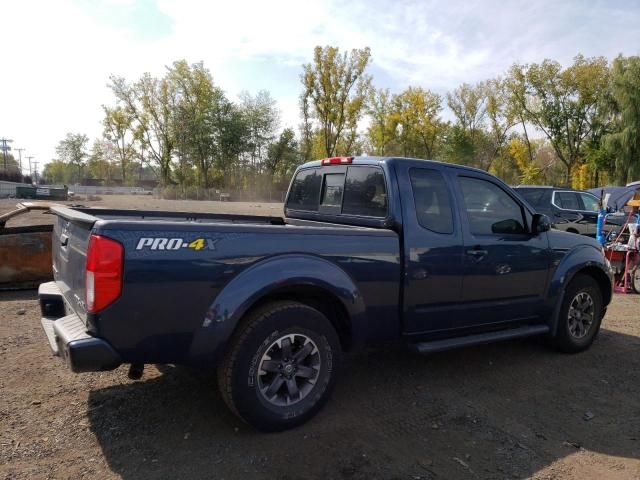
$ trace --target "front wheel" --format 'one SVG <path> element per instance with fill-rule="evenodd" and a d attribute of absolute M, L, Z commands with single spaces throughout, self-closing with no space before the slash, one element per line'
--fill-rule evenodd
<path fill-rule="evenodd" d="M 570 282 L 566 289 L 560 310 L 559 315 L 556 335 L 553 340 L 553 345 L 563 352 L 574 353 L 587 349 L 593 342 L 599 331 L 603 313 L 603 306 L 602 295 L 598 284 L 591 276 L 579 275 Z"/>
<path fill-rule="evenodd" d="M 248 423 L 261 430 L 268 431 L 279 431 L 297 426 L 315 415 L 327 400 L 335 380 L 335 371 L 340 355 L 340 345 L 338 337 L 331 323 L 320 311 L 300 303 L 287 301 L 268 303 L 249 315 L 232 338 L 227 354 L 218 369 L 218 381 L 223 398 L 232 411 Z"/>
<path fill-rule="evenodd" d="M 633 289 L 636 293 L 640 293 L 640 265 L 636 265 L 633 269 L 631 273 L 631 285 Z"/>

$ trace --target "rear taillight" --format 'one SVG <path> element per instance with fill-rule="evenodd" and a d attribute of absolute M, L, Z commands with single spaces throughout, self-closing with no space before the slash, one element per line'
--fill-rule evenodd
<path fill-rule="evenodd" d="M 123 246 L 118 242 L 109 238 L 96 235 L 91 235 L 88 245 L 85 276 L 86 286 L 86 305 L 88 313 L 97 313 L 113 303 L 120 295 L 122 290 Z"/>

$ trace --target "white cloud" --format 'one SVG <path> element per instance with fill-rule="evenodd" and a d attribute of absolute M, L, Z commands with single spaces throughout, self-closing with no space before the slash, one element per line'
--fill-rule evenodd
<path fill-rule="evenodd" d="M 442 1 L 388 1 L 376 0 L 307 2 L 284 0 L 275 2 L 240 0 L 219 2 L 188 0 L 158 0 L 156 11 L 127 23 L 111 21 L 95 12 L 131 12 L 149 5 L 131 0 L 103 0 L 102 9 L 92 10 L 79 0 L 5 2 L 0 38 L 3 51 L 2 102 L 0 106 L 0 135 L 14 138 L 16 147 L 24 147 L 42 163 L 55 156 L 55 145 L 69 131 L 85 132 L 93 137 L 100 135 L 101 105 L 114 101 L 106 84 L 111 73 L 134 79 L 147 70 L 160 76 L 166 65 L 179 58 L 205 62 L 217 81 L 232 97 L 242 90 L 271 89 L 283 113 L 283 126 L 297 126 L 300 64 L 310 61 L 314 46 L 330 44 L 345 49 L 371 46 L 377 85 L 397 90 L 414 83 L 443 93 L 464 81 L 472 82 L 500 74 L 513 62 L 533 62 L 549 56 L 567 64 L 578 51 L 588 55 L 639 54 L 640 40 L 640 5 L 636 2 L 587 3 L 575 1 L 557 3 L 547 0 L 534 2 Z M 139 36 L 139 29 L 153 29 L 155 14 L 169 17 L 172 29 Z"/>

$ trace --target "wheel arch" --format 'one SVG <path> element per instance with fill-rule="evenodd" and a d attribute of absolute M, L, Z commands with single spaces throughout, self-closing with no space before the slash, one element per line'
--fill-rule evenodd
<path fill-rule="evenodd" d="M 555 336 L 558 327 L 560 308 L 562 304 L 567 286 L 578 276 L 584 275 L 594 279 L 598 285 L 602 294 L 603 305 L 603 309 L 606 310 L 606 306 L 611 302 L 613 292 L 612 281 L 604 261 L 593 257 L 591 250 L 595 251 L 597 249 L 590 249 L 582 248 L 575 251 L 564 259 L 551 284 L 552 288 L 549 293 L 554 299 L 554 304 L 553 313 L 551 320 L 550 329 L 552 336 Z M 574 259 L 571 258 L 575 255 Z"/>
<path fill-rule="evenodd" d="M 364 315 L 365 309 L 364 302 L 354 280 L 336 264 L 315 255 L 291 254 L 265 259 L 250 267 L 238 275 L 221 290 L 207 311 L 202 326 L 194 335 L 189 354 L 190 360 L 195 363 L 214 363 L 224 354 L 226 344 L 247 314 L 271 301 L 284 300 L 297 301 L 317 309 L 325 315 L 336 329 L 344 350 L 350 348 L 353 342 L 355 318 Z"/>
<path fill-rule="evenodd" d="M 322 287 L 308 285 L 292 284 L 274 290 L 260 298 L 251 305 L 244 314 L 243 318 L 267 304 L 282 301 L 291 301 L 300 303 L 313 308 L 321 312 L 330 321 L 337 333 L 343 350 L 346 351 L 351 348 L 353 341 L 353 336 L 351 318 L 343 302 L 332 292 Z M 239 321 L 234 330 L 234 331 L 241 327 Z"/>
<path fill-rule="evenodd" d="M 602 294 L 603 306 L 605 307 L 612 301 L 612 292 L 610 279 L 607 275 L 601 268 L 594 266 L 585 266 L 574 273 L 569 281 L 570 282 L 578 276 L 581 275 L 587 276 L 593 278 L 597 283 Z"/>

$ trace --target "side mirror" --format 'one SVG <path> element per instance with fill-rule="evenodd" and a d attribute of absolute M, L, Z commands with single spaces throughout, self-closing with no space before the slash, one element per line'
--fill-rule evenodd
<path fill-rule="evenodd" d="M 508 219 L 492 224 L 492 233 L 499 234 L 520 234 L 525 233 L 525 230 L 521 223 L 513 219 Z"/>
<path fill-rule="evenodd" d="M 534 214 L 532 221 L 532 233 L 535 235 L 545 232 L 549 231 L 551 228 L 551 222 L 548 216 L 541 214 Z"/>

